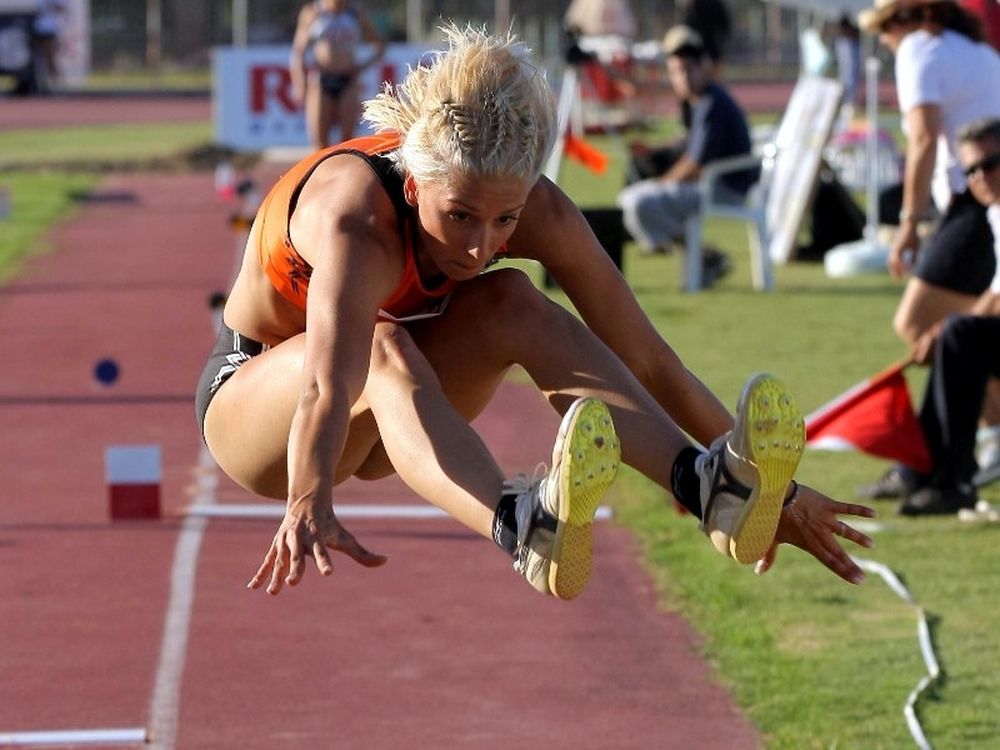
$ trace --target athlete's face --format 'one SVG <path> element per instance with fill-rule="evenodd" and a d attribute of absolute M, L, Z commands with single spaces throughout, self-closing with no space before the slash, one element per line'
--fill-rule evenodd
<path fill-rule="evenodd" d="M 417 183 L 412 176 L 406 178 L 405 193 L 408 203 L 417 208 L 420 237 L 417 246 L 422 261 L 429 263 L 446 276 L 455 280 L 468 280 L 480 273 L 515 230 L 517 222 L 534 182 L 518 178 L 461 178 L 445 183 L 431 182 Z"/>

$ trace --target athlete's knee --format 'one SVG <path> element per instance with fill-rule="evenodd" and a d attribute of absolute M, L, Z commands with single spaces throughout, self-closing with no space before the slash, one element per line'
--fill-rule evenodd
<path fill-rule="evenodd" d="M 410 377 L 417 376 L 427 368 L 426 361 L 410 334 L 402 325 L 386 322 L 380 322 L 375 326 L 370 365 L 370 377 L 403 376 Z"/>
<path fill-rule="evenodd" d="M 484 320 L 501 320 L 513 318 L 519 319 L 535 311 L 538 306 L 547 302 L 547 298 L 539 292 L 530 278 L 519 269 L 505 268 L 482 275 L 479 279 L 482 283 L 471 296 L 482 309 L 481 314 Z"/>

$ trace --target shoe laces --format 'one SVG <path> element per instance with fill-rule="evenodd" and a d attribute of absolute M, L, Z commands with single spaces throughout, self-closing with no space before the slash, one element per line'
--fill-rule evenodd
<path fill-rule="evenodd" d="M 549 472 L 548 467 L 543 463 L 538 463 L 530 476 L 522 472 L 511 478 L 503 481 L 503 495 L 512 494 L 516 496 L 515 503 L 515 518 L 517 525 L 517 542 L 519 550 L 526 546 L 527 539 L 544 512 L 542 500 L 542 494 Z"/>

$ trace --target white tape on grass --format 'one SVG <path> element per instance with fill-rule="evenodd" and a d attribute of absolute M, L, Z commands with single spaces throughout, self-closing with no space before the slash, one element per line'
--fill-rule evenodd
<path fill-rule="evenodd" d="M 892 570 L 884 564 L 861 558 L 853 558 L 857 565 L 867 571 L 878 574 L 889 587 L 901 598 L 916 610 L 917 617 L 918 641 L 928 674 L 921 678 L 908 697 L 903 711 L 910 733 L 920 750 L 933 750 L 923 730 L 916 713 L 916 705 L 922 693 L 940 677 L 940 667 L 933 647 L 933 643 L 925 611 L 914 599 L 912 595 Z"/>

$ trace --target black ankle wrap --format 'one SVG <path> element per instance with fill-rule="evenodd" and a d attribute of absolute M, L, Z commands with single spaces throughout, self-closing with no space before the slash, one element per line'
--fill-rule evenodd
<path fill-rule="evenodd" d="M 699 450 L 692 446 L 687 446 L 678 454 L 671 471 L 671 486 L 674 496 L 683 506 L 700 520 L 702 516 L 700 497 L 700 481 L 695 468 L 695 462 L 700 454 Z"/>

